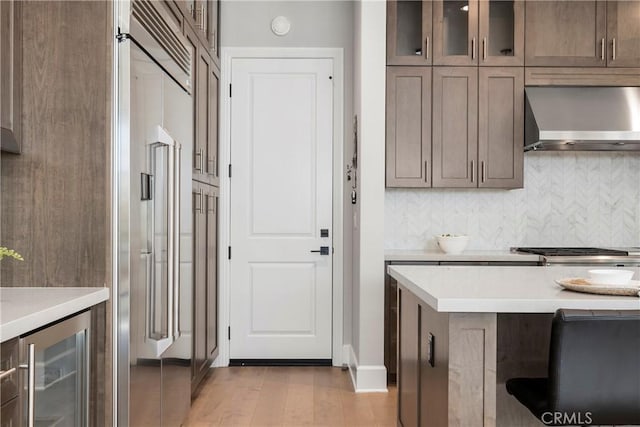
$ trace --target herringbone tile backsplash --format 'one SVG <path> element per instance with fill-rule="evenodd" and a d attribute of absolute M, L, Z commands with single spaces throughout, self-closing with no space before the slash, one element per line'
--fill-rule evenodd
<path fill-rule="evenodd" d="M 547 153 L 525 153 L 524 189 L 513 190 L 463 189 L 387 189 L 385 199 L 385 249 L 436 249 L 434 235 L 442 233 L 470 234 L 469 250 L 501 250 L 516 246 L 640 246 L 640 153 Z"/>

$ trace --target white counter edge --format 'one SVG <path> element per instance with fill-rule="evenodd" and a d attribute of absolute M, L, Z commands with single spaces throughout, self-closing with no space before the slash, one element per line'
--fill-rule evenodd
<path fill-rule="evenodd" d="M 53 305 L 42 310 L 36 311 L 9 321 L 4 321 L 0 323 L 0 342 L 4 342 L 32 331 L 101 303 L 109 299 L 109 289 L 105 287 L 100 288 L 81 288 L 84 289 L 95 289 L 95 291 L 81 296 L 73 297 L 64 302 Z"/>

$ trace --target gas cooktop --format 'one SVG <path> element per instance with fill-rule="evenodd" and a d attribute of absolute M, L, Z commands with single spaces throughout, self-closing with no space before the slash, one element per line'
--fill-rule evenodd
<path fill-rule="evenodd" d="M 511 249 L 515 252 L 535 254 L 545 256 L 625 256 L 629 255 L 629 252 L 624 250 L 600 248 L 588 247 L 517 247 Z"/>

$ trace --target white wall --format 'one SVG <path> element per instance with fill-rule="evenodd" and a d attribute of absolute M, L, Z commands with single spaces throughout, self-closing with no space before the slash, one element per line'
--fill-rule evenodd
<path fill-rule="evenodd" d="M 387 189 L 385 197 L 385 248 L 390 249 L 436 249 L 434 235 L 442 233 L 465 233 L 472 236 L 468 248 L 480 250 L 507 249 L 511 246 L 640 246 L 640 155 L 617 153 L 568 153 L 541 152 L 525 154 L 524 189 L 515 190 Z"/>
<path fill-rule="evenodd" d="M 386 2 L 372 0 L 362 0 L 357 3 L 355 11 L 355 47 L 354 110 L 359 118 L 359 196 L 354 219 L 354 234 L 353 333 L 352 358 L 350 362 L 350 368 L 357 391 L 386 390 L 386 370 L 384 366 L 383 342 L 384 318 L 384 276 L 383 272 L 384 256 L 383 243 L 384 209 L 385 94 L 386 32 Z"/>
<path fill-rule="evenodd" d="M 344 156 L 345 162 L 351 159 L 353 151 L 353 58 L 354 30 L 353 32 L 354 1 L 246 1 L 222 1 L 221 6 L 221 43 L 222 47 L 309 47 L 340 48 L 344 49 Z M 344 285 L 343 305 L 344 305 L 343 341 L 347 344 L 352 343 L 352 264 L 352 206 L 350 200 L 351 182 L 344 181 L 344 216 L 343 221 L 344 265 L 343 269 Z M 271 30 L 271 20 L 279 15 L 286 16 L 291 22 L 292 26 L 289 34 L 283 37 L 276 36 Z M 346 165 L 333 165 L 343 170 Z"/>

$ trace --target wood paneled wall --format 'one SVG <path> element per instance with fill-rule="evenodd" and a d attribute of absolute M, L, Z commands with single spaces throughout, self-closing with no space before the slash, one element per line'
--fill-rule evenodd
<path fill-rule="evenodd" d="M 23 101 L 22 110 L 22 155 L 2 153 L 0 164 L 1 177 L 0 206 L 1 217 L 0 244 L 16 249 L 24 256 L 25 262 L 6 260 L 2 262 L 0 280 L 1 286 L 110 287 L 110 180 L 112 61 L 112 3 L 108 1 L 23 1 L 22 6 Z M 92 316 L 92 360 L 91 425 L 111 425 L 111 398 L 110 316 L 111 306 L 107 303 L 95 307 Z"/>

